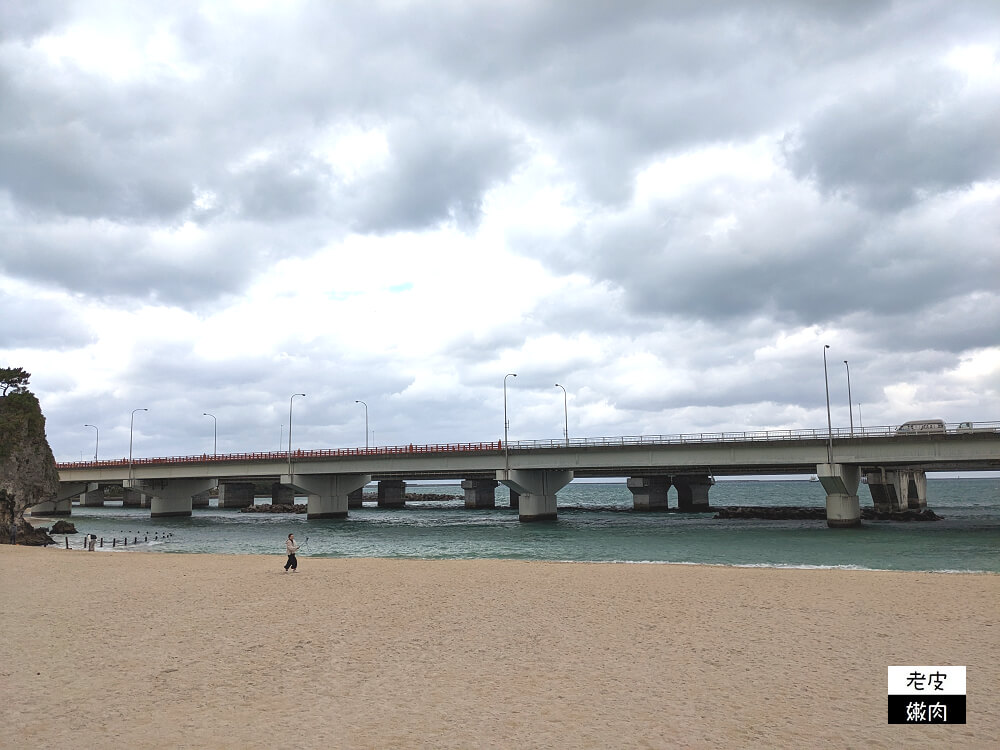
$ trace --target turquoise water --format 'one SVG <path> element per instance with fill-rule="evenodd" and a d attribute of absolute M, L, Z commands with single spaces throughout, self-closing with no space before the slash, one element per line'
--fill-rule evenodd
<path fill-rule="evenodd" d="M 984 571 L 1000 573 L 1000 479 L 928 479 L 928 506 L 945 519 L 938 522 L 865 521 L 860 529 L 832 530 L 822 521 L 713 520 L 712 514 L 644 513 L 632 511 L 632 498 L 623 481 L 609 484 L 571 483 L 559 493 L 559 519 L 553 522 L 521 523 L 509 507 L 506 488 L 498 487 L 496 510 L 466 510 L 461 499 L 448 502 L 410 502 L 405 510 L 378 509 L 373 503 L 352 511 L 346 520 L 307 521 L 304 515 L 243 513 L 215 508 L 195 509 L 191 518 L 150 519 L 148 510 L 115 506 L 100 508 L 73 507 L 72 520 L 80 533 L 69 537 L 71 545 L 80 548 L 84 532 L 107 538 L 129 536 L 129 550 L 184 553 L 275 554 L 284 557 L 284 538 L 292 532 L 300 543 L 309 538 L 300 555 L 300 565 L 310 557 L 375 557 L 440 559 L 497 558 L 564 561 L 659 562 L 788 567 L 837 567 L 871 569 L 944 571 Z M 721 481 L 710 490 L 711 505 L 823 506 L 825 498 L 820 485 L 804 481 L 741 481 Z M 462 495 L 457 485 L 409 485 L 406 491 Z M 866 487 L 861 488 L 862 507 L 872 505 Z M 130 544 L 139 535 L 140 545 Z"/>

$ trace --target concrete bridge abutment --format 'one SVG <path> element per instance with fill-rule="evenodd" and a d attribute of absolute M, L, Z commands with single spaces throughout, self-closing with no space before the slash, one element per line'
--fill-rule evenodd
<path fill-rule="evenodd" d="M 497 475 L 498 480 L 519 494 L 519 521 L 555 520 L 557 516 L 557 492 L 573 479 L 573 472 L 569 470 L 498 470 Z"/>
<path fill-rule="evenodd" d="M 460 482 L 464 492 L 464 507 L 472 509 L 492 509 L 496 507 L 496 495 L 495 491 L 499 484 L 498 480 L 467 479 Z"/>
<path fill-rule="evenodd" d="M 377 499 L 378 497 L 378 507 L 383 508 L 400 508 L 405 507 L 405 495 L 406 483 L 402 480 L 383 480 L 378 482 Z"/>
<path fill-rule="evenodd" d="M 827 493 L 826 507 L 827 515 L 827 523 L 830 528 L 847 528 L 861 526 L 859 499 L 857 493 L 860 482 L 860 469 L 857 465 L 843 464 L 818 464 L 817 469 L 817 476 Z"/>
<path fill-rule="evenodd" d="M 352 474 L 318 474 L 316 475 L 282 475 L 281 483 L 307 496 L 307 520 L 332 519 L 342 519 L 348 516 L 348 495 L 372 481 L 370 475 Z"/>
<path fill-rule="evenodd" d="M 671 478 L 667 476 L 654 476 L 652 477 L 632 477 L 627 479 L 626 486 L 633 496 L 633 509 L 637 511 L 664 511 L 668 509 L 668 492 L 671 485 Z"/>

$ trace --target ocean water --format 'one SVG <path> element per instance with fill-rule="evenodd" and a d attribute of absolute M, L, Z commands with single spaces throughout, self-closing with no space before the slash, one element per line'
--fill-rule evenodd
<path fill-rule="evenodd" d="M 632 497 L 623 482 L 572 483 L 559 492 L 559 518 L 554 522 L 520 523 L 503 486 L 497 489 L 497 510 L 466 510 L 462 499 L 443 502 L 410 501 L 403 510 L 379 509 L 371 502 L 342 520 L 307 521 L 305 515 L 247 513 L 214 507 L 195 509 L 191 518 L 150 519 L 149 510 L 109 505 L 99 509 L 73 506 L 72 519 L 79 533 L 67 538 L 78 551 L 87 532 L 106 539 L 104 551 L 126 554 L 135 550 L 178 553 L 273 554 L 284 560 L 284 539 L 292 532 L 301 545 L 300 566 L 311 557 L 369 557 L 437 559 L 480 558 L 590 562 L 718 564 L 740 566 L 809 567 L 925 571 L 967 571 L 1000 573 L 1000 479 L 928 479 L 928 507 L 945 518 L 937 522 L 865 521 L 860 529 L 830 529 L 822 521 L 713 520 L 712 514 L 654 513 L 632 511 Z M 826 499 L 818 482 L 721 480 L 710 491 L 711 505 L 823 506 Z M 462 495 L 458 485 L 410 485 L 407 492 Z M 129 547 L 110 549 L 110 538 L 128 536 Z M 862 507 L 872 505 L 866 486 L 860 488 Z M 676 497 L 671 490 L 670 504 L 676 507 Z"/>

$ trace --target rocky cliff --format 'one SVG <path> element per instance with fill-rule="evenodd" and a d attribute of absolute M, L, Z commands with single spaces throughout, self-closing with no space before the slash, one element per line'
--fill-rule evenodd
<path fill-rule="evenodd" d="M 53 455 L 45 435 L 45 421 L 37 398 L 28 390 L 0 397 L 0 542 L 9 543 L 12 524 L 17 524 L 18 542 L 28 542 L 34 536 L 29 525 L 22 520 L 27 508 L 56 496 L 59 488 L 59 479 Z"/>

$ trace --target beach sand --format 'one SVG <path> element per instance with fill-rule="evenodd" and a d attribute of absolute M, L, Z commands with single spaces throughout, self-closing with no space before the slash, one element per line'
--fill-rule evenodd
<path fill-rule="evenodd" d="M 283 573 L 284 556 L 177 555 L 133 552 L 97 553 L 0 546 L 0 742 L 4 747 L 121 748 L 821 748 L 1000 747 L 1000 637 L 1000 575 L 738 568 L 674 565 L 300 558 L 299 573 Z M 967 665 L 968 722 L 965 726 L 887 725 L 887 665 Z"/>

